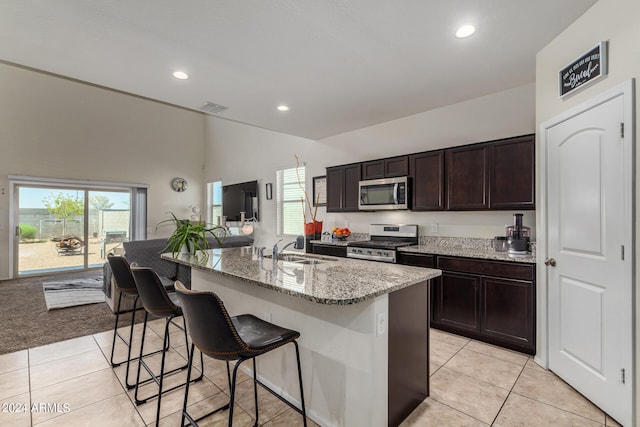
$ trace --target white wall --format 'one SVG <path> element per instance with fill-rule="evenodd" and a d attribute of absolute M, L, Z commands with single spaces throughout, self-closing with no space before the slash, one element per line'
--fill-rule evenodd
<path fill-rule="evenodd" d="M 202 114 L 34 71 L 0 63 L 0 190 L 0 230 L 0 279 L 9 278 L 9 189 L 8 175 L 20 175 L 98 181 L 149 184 L 148 220 L 150 237 L 154 235 L 155 226 L 170 210 L 182 217 L 188 217 L 188 206 L 201 203 L 203 192 L 203 143 L 204 123 Z M 191 184 L 185 193 L 176 193 L 170 189 L 171 179 L 177 176 L 186 177 Z M 165 235 L 171 230 L 163 229 L 159 234 Z"/>
<path fill-rule="evenodd" d="M 640 39 L 640 3 L 636 0 L 599 0 L 593 7 L 538 53 L 536 61 L 536 117 L 537 127 L 543 122 L 627 80 L 640 77 L 640 57 L 638 46 Z M 602 40 L 609 40 L 608 54 L 609 71 L 608 76 L 564 99 L 559 99 L 557 93 L 557 76 L 559 70 Z M 640 382 L 640 347 L 640 318 L 637 314 L 640 307 L 640 293 L 636 292 L 636 422 L 640 426 L 640 413 L 637 409 L 640 396 L 638 386 Z M 640 254 L 634 244 L 636 284 L 640 278 L 640 272 L 637 268 Z M 640 187 L 636 181 L 636 210 L 637 212 Z M 636 123 L 640 122 L 640 110 L 636 104 Z M 538 277 L 538 286 L 545 286 L 544 277 Z M 636 165 L 640 155 L 640 151 L 636 149 Z M 636 227 L 636 243 L 638 240 L 638 227 Z M 539 258 L 545 255 L 539 253 Z"/>
<path fill-rule="evenodd" d="M 530 84 L 502 92 L 351 132 L 316 141 L 292 136 L 212 117 L 206 118 L 205 141 L 205 180 L 210 181 L 222 179 L 225 184 L 258 179 L 260 183 L 263 246 L 275 242 L 275 200 L 264 200 L 264 183 L 275 182 L 276 170 L 281 167 L 295 165 L 295 154 L 307 164 L 307 192 L 311 194 L 311 177 L 325 174 L 325 168 L 330 166 L 436 149 L 526 134 L 534 133 L 534 85 Z M 429 224 L 438 223 L 440 236 L 460 236 L 489 238 L 504 234 L 504 225 L 513 223 L 512 211 L 498 212 L 456 212 L 328 213 L 322 208 L 317 217 L 325 222 L 324 227 L 347 226 L 356 232 L 367 232 L 370 222 L 419 223 L 421 235 L 431 235 Z M 525 212 L 524 222 L 535 233 L 535 216 L 533 212 Z M 283 120 L 296 120 L 292 109 L 292 117 L 283 116 Z"/>

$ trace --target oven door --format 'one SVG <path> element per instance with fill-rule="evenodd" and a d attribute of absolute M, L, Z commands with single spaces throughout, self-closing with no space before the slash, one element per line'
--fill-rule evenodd
<path fill-rule="evenodd" d="M 359 186 L 359 210 L 397 210 L 408 209 L 408 177 L 399 177 L 397 178 L 392 178 L 372 180 L 360 181 Z"/>

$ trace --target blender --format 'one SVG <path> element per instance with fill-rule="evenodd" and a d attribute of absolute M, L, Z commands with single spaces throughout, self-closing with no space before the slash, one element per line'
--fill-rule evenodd
<path fill-rule="evenodd" d="M 530 228 L 522 225 L 522 220 L 523 214 L 516 213 L 514 216 L 514 225 L 506 227 L 506 231 L 508 254 L 517 255 L 527 255 L 529 252 L 530 232 Z"/>

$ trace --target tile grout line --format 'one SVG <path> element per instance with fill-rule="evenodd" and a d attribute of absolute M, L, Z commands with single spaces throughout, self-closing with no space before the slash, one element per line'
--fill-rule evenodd
<path fill-rule="evenodd" d="M 507 401 L 511 395 L 515 386 L 523 373 L 527 363 L 528 363 L 529 358 L 527 358 L 527 360 L 523 365 L 521 368 L 520 372 L 510 388 L 508 393 L 490 425 L 493 426 L 503 409 Z"/>

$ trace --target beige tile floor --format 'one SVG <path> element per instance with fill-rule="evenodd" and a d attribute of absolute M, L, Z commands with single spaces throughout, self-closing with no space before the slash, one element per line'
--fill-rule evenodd
<path fill-rule="evenodd" d="M 586 426 L 619 426 L 616 422 L 551 372 L 540 367 L 527 355 L 511 351 L 459 336 L 432 329 L 430 343 L 430 396 L 403 422 L 402 427 L 419 426 Z"/>
<path fill-rule="evenodd" d="M 432 329 L 431 338 L 431 395 L 404 421 L 403 426 L 609 426 L 618 424 L 553 374 L 541 368 L 528 356 Z M 112 332 L 106 332 L 0 356 L 0 426 L 142 426 L 155 424 L 156 400 L 137 406 L 133 403 L 133 391 L 127 391 L 123 386 L 125 367 L 110 368 L 109 361 Z M 228 401 L 228 389 L 224 364 L 205 358 L 205 378 L 190 388 L 189 410 L 197 416 Z M 300 416 L 262 388 L 259 392 L 260 424 L 269 427 L 302 425 Z M 239 379 L 234 425 L 245 426 L 253 425 L 253 405 L 252 384 L 243 373 Z M 183 394 L 183 387 L 163 396 L 160 426 L 179 426 Z M 176 330 L 171 337 L 172 347 L 167 361 L 169 368 L 184 365 L 186 352 L 184 338 Z M 160 349 L 163 320 L 151 322 L 145 345 Z M 226 411 L 206 419 L 201 426 L 226 425 Z M 167 387 L 185 380 L 184 374 L 176 374 L 167 380 Z M 125 347 L 119 343 L 116 348 L 117 361 L 126 356 Z M 160 358 L 157 354 L 146 359 L 156 370 L 159 366 Z M 149 385 L 140 388 L 141 397 L 153 392 L 153 387 Z M 136 329 L 136 341 L 140 338 L 142 328 L 139 324 Z M 135 363 L 130 374 L 130 381 L 135 381 Z"/>

